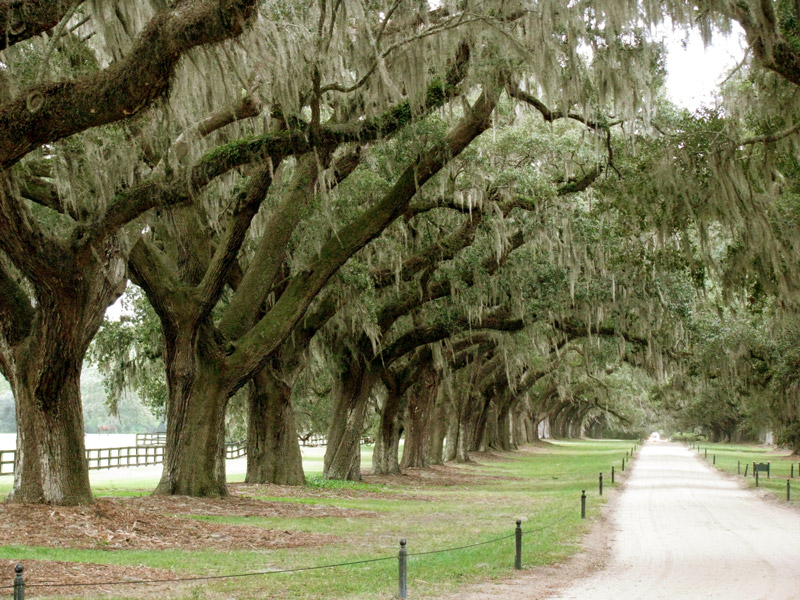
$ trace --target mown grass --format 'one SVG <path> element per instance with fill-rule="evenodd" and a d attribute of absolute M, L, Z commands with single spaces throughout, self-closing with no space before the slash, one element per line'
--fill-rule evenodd
<path fill-rule="evenodd" d="M 277 488 L 263 487 L 264 499 L 295 503 L 327 504 L 374 513 L 364 517 L 195 517 L 201 520 L 337 536 L 335 543 L 292 549 L 221 552 L 205 550 L 190 551 L 88 550 L 29 547 L 19 545 L 0 547 L 0 557 L 21 560 L 41 559 L 121 565 L 140 565 L 171 570 L 181 577 L 293 569 L 380 558 L 388 560 L 334 568 L 202 582 L 194 586 L 179 586 L 170 591 L 171 597 L 181 599 L 232 597 L 241 598 L 388 599 L 396 595 L 398 541 L 408 539 L 409 565 L 409 595 L 415 598 L 436 598 L 467 582 L 513 576 L 514 538 L 437 554 L 416 554 L 464 546 L 513 535 L 516 519 L 523 520 L 523 566 L 528 567 L 562 560 L 575 550 L 604 501 L 597 493 L 598 474 L 604 471 L 606 490 L 611 485 L 609 475 L 612 464 L 620 471 L 621 459 L 632 446 L 630 441 L 571 441 L 550 443 L 480 459 L 480 463 L 460 467 L 458 473 L 475 476 L 452 478 L 438 485 L 416 483 L 409 489 L 400 477 L 376 483 L 336 485 L 312 476 L 305 494 L 280 496 Z M 587 521 L 580 518 L 580 493 L 587 490 Z M 125 494 L 117 482 L 113 495 Z M 94 596 L 81 589 L 80 597 L 99 598 Z M 113 592 L 103 598 L 123 598 Z M 321 496 L 333 488 L 332 496 Z"/>
<path fill-rule="evenodd" d="M 745 482 L 747 486 L 755 488 L 755 478 L 753 474 L 753 462 L 770 463 L 770 478 L 763 472 L 759 473 L 759 488 L 767 490 L 779 498 L 785 501 L 787 480 L 790 480 L 791 492 L 791 504 L 800 505 L 800 459 L 786 451 L 778 451 L 763 446 L 709 443 L 705 442 L 695 446 L 701 457 L 705 458 L 709 464 L 721 470 L 739 477 Z M 794 465 L 794 479 L 791 478 L 792 472 L 792 465 Z M 747 466 L 747 478 L 743 477 Z"/>

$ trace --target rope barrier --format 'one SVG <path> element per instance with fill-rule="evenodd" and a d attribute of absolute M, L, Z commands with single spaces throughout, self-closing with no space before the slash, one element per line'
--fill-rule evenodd
<path fill-rule="evenodd" d="M 126 585 L 143 585 L 157 583 L 183 583 L 187 582 L 217 580 L 300 572 L 381 562 L 398 559 L 396 555 L 383 557 L 347 562 L 278 570 L 250 572 L 224 575 L 144 580 L 112 581 L 72 583 L 26 583 L 25 588 L 50 587 L 80 587 Z M 467 545 L 423 552 L 409 553 L 408 557 L 438 554 L 462 550 L 494 543 L 515 537 L 515 533 L 500 537 Z M 535 529 L 523 531 L 523 535 L 540 532 L 553 528 L 555 523 Z M 0 590 L 13 589 L 14 586 L 0 586 Z"/>

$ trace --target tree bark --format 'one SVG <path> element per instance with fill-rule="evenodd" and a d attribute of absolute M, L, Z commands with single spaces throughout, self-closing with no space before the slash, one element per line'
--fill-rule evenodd
<path fill-rule="evenodd" d="M 29 327 L 13 339 L 3 334 L 0 350 L 15 397 L 18 435 L 14 488 L 8 500 L 21 503 L 84 504 L 92 502 L 84 444 L 84 427 L 80 390 L 80 376 L 85 353 L 102 320 L 106 307 L 116 299 L 124 288 L 124 265 L 113 244 L 108 244 L 84 262 L 75 263 L 65 258 L 60 280 L 35 282 L 37 303 L 32 312 Z"/>
<path fill-rule="evenodd" d="M 323 477 L 329 479 L 361 481 L 360 462 L 360 446 L 369 395 L 377 379 L 375 374 L 367 370 L 362 357 L 349 355 L 345 359 L 345 368 L 334 390 L 334 408 L 328 434 L 328 443 L 324 459 Z"/>
<path fill-rule="evenodd" d="M 19 367 L 12 376 L 11 381 L 16 403 L 17 437 L 14 487 L 8 501 L 23 503 L 42 503 L 66 505 L 87 504 L 92 501 L 84 443 L 84 426 L 80 393 L 80 376 L 82 359 L 56 363 L 43 359 L 41 348 L 32 349 L 31 355 L 17 363 Z M 58 341 L 41 337 L 38 344 L 62 345 L 65 340 L 60 335 Z M 51 389 L 56 395 L 44 396 L 40 390 Z"/>
<path fill-rule="evenodd" d="M 429 426 L 429 431 L 426 449 L 427 461 L 429 465 L 441 465 L 444 461 L 444 444 L 447 425 L 447 407 L 443 399 L 443 394 L 439 392 L 431 416 Z"/>
<path fill-rule="evenodd" d="M 304 485 L 305 479 L 302 464 L 302 458 L 291 400 L 291 388 L 270 369 L 266 368 L 258 372 L 250 383 L 248 407 L 247 464 L 246 483 L 267 483 L 281 485 Z"/>
<path fill-rule="evenodd" d="M 164 494 L 216 497 L 227 495 L 225 471 L 225 442 L 224 419 L 229 397 L 227 390 L 219 385 L 220 352 L 218 348 L 198 342 L 209 338 L 197 330 L 212 326 L 207 323 L 199 327 L 185 327 L 173 332 L 165 330 L 165 359 L 169 400 L 167 408 L 167 434 L 163 472 L 155 493 Z"/>
<path fill-rule="evenodd" d="M 408 402 L 406 424 L 404 450 L 401 464 L 401 468 L 424 468 L 428 467 L 426 448 L 426 444 L 431 418 L 431 411 L 435 402 L 438 386 L 438 377 L 432 364 L 422 371 L 417 385 L 413 388 Z"/>
<path fill-rule="evenodd" d="M 497 446 L 500 450 L 507 451 L 516 449 L 512 436 L 512 428 L 511 403 L 507 400 L 501 402 L 497 410 L 496 422 L 497 426 Z"/>
<path fill-rule="evenodd" d="M 390 475 L 401 473 L 398 458 L 401 427 L 400 415 L 402 414 L 404 397 L 390 389 L 381 412 L 381 419 L 375 443 L 372 462 L 372 474 Z"/>

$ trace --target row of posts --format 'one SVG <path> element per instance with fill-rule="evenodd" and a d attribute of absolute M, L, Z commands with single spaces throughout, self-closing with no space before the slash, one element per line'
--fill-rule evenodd
<path fill-rule="evenodd" d="M 401 539 L 398 560 L 399 573 L 398 598 L 406 600 L 408 592 L 408 573 L 407 562 L 408 558 L 407 543 L 406 539 Z M 514 570 L 522 570 L 522 520 L 516 520 L 515 535 L 515 547 Z M 14 591 L 14 600 L 24 600 L 24 593 L 25 585 L 23 577 L 23 565 L 17 564 L 15 568 Z M 586 519 L 586 490 L 581 491 L 581 518 Z M 633 447 L 622 460 L 622 471 L 624 471 L 626 458 L 633 457 L 636 447 Z M 603 474 L 602 471 L 599 475 L 599 495 L 603 496 Z M 612 464 L 611 471 L 611 483 L 615 483 L 615 468 Z"/>
<path fill-rule="evenodd" d="M 786 498 L 787 502 L 791 500 L 791 481 L 795 476 L 795 464 L 790 462 L 790 477 L 786 481 Z M 755 487 L 759 487 L 759 471 L 754 467 L 754 471 Z M 741 474 L 741 461 L 737 459 L 737 474 Z M 745 468 L 744 477 L 747 478 L 749 467 L 749 463 L 745 463 Z M 716 454 L 712 454 L 712 464 L 716 466 Z M 704 448 L 704 458 L 708 458 L 708 449 Z M 798 463 L 798 474 L 800 477 L 800 463 Z M 700 450 L 699 445 L 695 446 L 695 448 L 699 453 Z M 602 473 L 601 475 L 601 495 L 602 493 Z M 623 460 L 623 471 L 624 469 L 624 458 Z"/>
<path fill-rule="evenodd" d="M 407 581 L 408 572 L 407 567 L 407 561 L 408 555 L 406 547 L 407 543 L 405 539 L 401 539 L 398 557 L 399 573 L 399 592 L 398 597 L 402 600 L 407 599 L 407 592 L 408 588 Z M 515 547 L 514 570 L 522 570 L 522 535 L 521 520 L 517 520 L 515 531 Z M 581 490 L 581 518 L 586 519 L 586 500 L 587 502 L 586 490 Z M 622 471 L 624 471 L 626 460 L 633 457 L 638 445 L 628 450 L 622 460 Z M 599 489 L 599 495 L 603 496 L 603 473 L 600 472 L 598 481 Z M 615 483 L 615 465 L 611 466 L 611 483 Z"/>

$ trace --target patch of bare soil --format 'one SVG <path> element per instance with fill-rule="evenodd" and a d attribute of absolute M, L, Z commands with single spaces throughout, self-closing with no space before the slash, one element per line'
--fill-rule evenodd
<path fill-rule="evenodd" d="M 71 594 L 108 594 L 113 592 L 120 593 L 133 588 L 126 585 L 110 584 L 107 582 L 127 582 L 177 579 L 174 572 L 138 566 L 125 566 L 53 561 L 25 560 L 23 574 L 26 587 L 26 597 L 50 596 L 64 594 L 66 589 Z M 3 588 L 11 585 L 14 575 L 14 567 L 18 561 L 3 559 L 0 563 L 2 574 L 0 592 L 9 596 L 11 591 Z M 136 586 L 137 597 L 143 597 L 142 590 L 146 590 L 145 594 L 157 597 L 165 597 L 168 587 L 176 584 L 158 583 L 149 585 L 145 588 Z M 38 586 L 58 581 L 59 587 L 38 587 Z M 64 584 L 80 587 L 65 588 Z"/>
<path fill-rule="evenodd" d="M 376 517 L 374 512 L 352 510 L 334 506 L 264 501 L 249 497 L 247 493 L 264 492 L 263 486 L 232 486 L 232 495 L 226 498 L 208 499 L 168 496 L 150 496 L 134 498 L 100 498 L 90 506 L 71 507 L 10 504 L 0 504 L 0 545 L 16 545 L 114 550 L 123 549 L 210 549 L 227 551 L 236 549 L 253 550 L 316 546 L 340 541 L 337 536 L 270 529 L 245 525 L 229 525 L 190 518 L 199 516 L 264 517 Z M 95 582 L 170 580 L 178 578 L 173 572 L 139 566 L 125 566 L 53 561 L 24 560 L 24 574 L 29 596 L 64 594 L 64 587 L 35 587 L 48 582 L 81 586 L 68 588 L 70 595 L 79 589 L 82 594 L 122 593 L 126 587 Z M 168 597 L 175 583 L 160 583 L 136 588 L 136 595 L 159 598 Z M 15 560 L 2 560 L 3 574 L 0 578 L 0 589 L 12 584 Z"/>
<path fill-rule="evenodd" d="M 0 546 L 21 543 L 31 546 L 64 546 L 72 548 L 105 549 L 192 549 L 204 548 L 219 550 L 248 549 L 269 549 L 319 545 L 337 541 L 334 536 L 272 529 L 243 525 L 230 525 L 187 518 L 196 516 L 278 517 L 372 517 L 374 513 L 333 507 L 262 501 L 256 499 L 236 496 L 220 499 L 204 499 L 181 497 L 149 496 L 123 499 L 101 498 L 90 506 L 71 507 L 7 504 L 0 507 Z"/>

